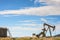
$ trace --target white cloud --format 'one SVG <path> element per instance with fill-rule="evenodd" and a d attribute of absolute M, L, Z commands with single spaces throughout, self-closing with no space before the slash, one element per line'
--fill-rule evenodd
<path fill-rule="evenodd" d="M 41 18 L 40 20 L 45 23 L 48 23 L 48 20 L 44 18 Z"/>
<path fill-rule="evenodd" d="M 28 15 L 36 15 L 40 16 L 53 15 L 60 15 L 60 8 L 51 6 L 42 6 L 44 7 L 39 7 L 29 8 L 16 10 L 6 10 L 0 11 L 0 14 L 3 14 L 1 15 L 6 14 L 14 14 L 19 15 L 23 14 Z"/>
<path fill-rule="evenodd" d="M 41 2 L 49 2 L 47 1 L 52 2 L 60 2 L 60 0 L 38 0 Z M 36 1 L 37 0 L 35 0 L 35 1 Z"/>
<path fill-rule="evenodd" d="M 5 15 L 1 15 L 4 17 L 9 17 L 18 16 L 20 15 L 14 15 L 16 14 L 12 15 L 7 15 L 9 14 Z"/>
<path fill-rule="evenodd" d="M 34 3 L 40 2 L 38 3 L 46 2 L 46 0 L 35 0 Z"/>
<path fill-rule="evenodd" d="M 49 6 L 44 6 L 40 8 L 40 12 L 38 13 L 41 13 L 43 15 L 60 15 L 60 11 L 59 13 L 60 9 L 60 0 L 36 0 L 33 2 L 37 3 L 37 2 L 41 3 L 45 3 Z"/>
<path fill-rule="evenodd" d="M 60 29 L 60 23 L 59 21 L 56 25 L 56 30 L 59 31 Z"/>
<path fill-rule="evenodd" d="M 35 0 L 34 3 L 35 5 L 38 1 L 39 3 L 39 0 Z"/>
<path fill-rule="evenodd" d="M 60 23 L 56 23 L 55 25 L 56 27 L 54 33 L 53 31 L 53 35 L 55 35 L 60 34 Z"/>
<path fill-rule="evenodd" d="M 6 14 L 14 14 L 19 15 L 23 14 L 28 15 L 36 15 L 40 16 L 53 15 L 60 15 L 60 0 L 37 0 L 33 1 L 36 3 L 37 2 L 44 2 L 48 4 L 48 6 L 38 7 L 34 7 L 22 9 L 14 10 L 6 10 L 0 11 L 0 13 L 1 15 Z"/>
<path fill-rule="evenodd" d="M 34 0 L 37 2 L 41 2 L 39 3 L 44 2 L 49 5 L 56 6 L 60 6 L 60 0 L 37 0 L 39 1 Z"/>
<path fill-rule="evenodd" d="M 12 28 L 12 32 L 14 30 L 19 30 L 17 31 L 22 30 L 27 31 L 25 30 L 34 31 L 41 30 L 41 28 L 36 27 L 38 28 L 26 27 L 7 27 L 11 30 Z"/>
<path fill-rule="evenodd" d="M 23 20 L 21 21 L 17 21 L 20 22 L 32 22 L 36 20 Z"/>
<path fill-rule="evenodd" d="M 13 37 L 22 37 L 22 36 L 29 36 L 29 34 L 31 34 L 30 36 L 32 35 L 32 33 L 36 32 L 37 31 L 41 30 L 41 27 L 40 28 L 32 28 L 32 27 L 8 27 Z M 26 31 L 33 32 L 28 34 L 28 32 Z M 28 35 L 25 35 L 25 34 L 28 34 Z M 19 36 L 20 35 L 20 36 Z"/>
<path fill-rule="evenodd" d="M 29 23 L 34 24 L 39 21 L 41 20 L 22 20 L 21 22 L 21 20 L 17 22 L 22 23 L 20 22 L 24 23 L 28 23 L 29 25 Z"/>
<path fill-rule="evenodd" d="M 42 24 L 30 23 L 25 23 L 21 24 L 14 24 L 16 25 L 24 27 L 34 27 L 39 28 L 41 26 L 42 28 Z"/>

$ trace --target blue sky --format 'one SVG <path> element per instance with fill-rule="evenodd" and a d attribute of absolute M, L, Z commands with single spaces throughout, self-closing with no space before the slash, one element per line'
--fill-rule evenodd
<path fill-rule="evenodd" d="M 39 6 L 38 2 L 35 6 L 34 1 L 35 0 L 30 1 L 32 0 L 0 0 L 0 6 L 1 4 L 0 9 L 1 10 L 14 10 L 23 8 L 28 7 L 38 7 Z"/>
<path fill-rule="evenodd" d="M 58 34 L 60 34 L 59 29 L 60 31 L 59 27 L 60 29 L 59 25 L 60 27 L 60 4 L 59 6 L 60 2 L 59 4 L 60 1 L 58 0 L 54 0 L 56 1 L 52 0 L 47 1 L 47 0 L 46 1 L 42 0 L 0 0 L 0 27 L 5 27 L 9 28 L 10 31 L 13 37 L 17 37 L 28 36 L 32 36 L 32 33 L 36 33 L 37 34 L 41 32 L 43 30 L 41 30 L 43 27 L 43 23 L 47 23 L 53 25 L 57 26 L 56 27 L 56 29 L 53 33 L 53 35 Z M 49 35 L 48 32 L 47 34 Z M 52 3 L 52 4 L 51 5 L 51 3 Z"/>

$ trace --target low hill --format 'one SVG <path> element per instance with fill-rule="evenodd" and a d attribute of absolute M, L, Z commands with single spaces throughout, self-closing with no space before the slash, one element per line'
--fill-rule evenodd
<path fill-rule="evenodd" d="M 58 34 L 53 37 L 60 37 L 60 34 Z"/>

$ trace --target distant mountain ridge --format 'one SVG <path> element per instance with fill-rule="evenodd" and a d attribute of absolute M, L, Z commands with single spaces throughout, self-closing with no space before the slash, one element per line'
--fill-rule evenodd
<path fill-rule="evenodd" d="M 53 37 L 60 37 L 60 34 L 58 34 Z"/>

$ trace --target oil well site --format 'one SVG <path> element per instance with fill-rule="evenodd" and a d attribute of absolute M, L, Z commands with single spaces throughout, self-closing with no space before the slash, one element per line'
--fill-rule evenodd
<path fill-rule="evenodd" d="M 46 23 L 44 23 L 43 26 L 42 32 L 38 33 L 39 34 L 32 33 L 32 37 L 20 37 L 16 38 L 12 37 L 12 36 L 9 29 L 7 28 L 3 28 L 5 27 L 2 28 L 1 26 L 0 31 L 0 40 L 60 40 L 60 37 L 58 36 L 53 36 L 52 34 L 52 30 L 54 33 L 56 26 L 55 25 L 53 26 Z M 47 31 L 49 31 L 49 34 L 51 35 L 47 36 L 46 35 Z M 8 31 L 9 37 L 7 34 Z M 46 27 L 47 27 L 47 28 L 46 29 Z M 16 33 L 16 35 L 17 35 L 17 34 Z"/>
<path fill-rule="evenodd" d="M 0 40 L 60 40 L 60 0 L 0 0 Z"/>

